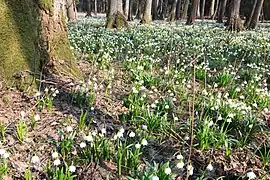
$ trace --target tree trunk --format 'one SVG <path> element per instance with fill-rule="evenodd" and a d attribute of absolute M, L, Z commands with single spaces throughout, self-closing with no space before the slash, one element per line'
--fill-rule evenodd
<path fill-rule="evenodd" d="M 227 0 L 222 0 L 220 10 L 219 16 L 217 22 L 219 23 L 223 23 L 223 20 L 225 13 L 227 2 Z"/>
<path fill-rule="evenodd" d="M 41 71 L 46 70 L 47 74 L 49 72 L 74 76 L 79 77 L 80 75 L 76 65 L 75 60 L 71 52 L 66 30 L 65 17 L 67 13 L 66 8 L 66 1 L 60 6 L 60 1 L 49 3 L 50 4 L 29 0 L 1 0 L 0 3 L 0 53 L 0 81 L 4 81 L 6 85 L 14 86 L 24 91 L 32 85 L 35 85 L 35 78 Z"/>
<path fill-rule="evenodd" d="M 213 20 L 215 19 L 217 14 L 220 9 L 220 2 L 221 1 L 217 0 L 216 5 L 215 11 L 212 17 L 212 21 Z"/>
<path fill-rule="evenodd" d="M 123 15 L 122 0 L 110 0 L 110 7 L 108 15 L 106 24 L 106 28 L 113 29 L 111 28 L 116 28 L 118 29 L 124 27 L 128 27 L 128 24 L 125 16 Z"/>
<path fill-rule="evenodd" d="M 230 17 L 228 19 L 227 25 L 228 25 L 227 29 L 233 31 L 239 31 L 243 30 L 243 26 L 242 21 L 240 17 L 240 10 L 241 0 L 232 0 L 231 4 L 231 8 Z"/>
<path fill-rule="evenodd" d="M 167 10 L 168 4 L 168 0 L 164 0 L 162 4 L 161 3 L 162 8 L 161 15 L 160 14 L 160 19 L 165 19 L 166 17 Z"/>
<path fill-rule="evenodd" d="M 97 0 L 94 0 L 94 14 L 97 15 Z"/>
<path fill-rule="evenodd" d="M 186 19 L 187 17 L 188 10 L 189 4 L 189 0 L 185 0 L 183 11 L 181 19 Z"/>
<path fill-rule="evenodd" d="M 177 1 L 177 0 L 173 0 L 173 4 L 171 6 L 170 13 L 169 14 L 168 21 L 171 22 L 175 20 L 176 9 Z"/>
<path fill-rule="evenodd" d="M 152 6 L 152 0 L 145 0 L 145 5 L 142 19 L 142 23 L 144 24 L 148 24 L 152 22 L 151 10 Z"/>
<path fill-rule="evenodd" d="M 186 24 L 189 25 L 191 25 L 195 22 L 197 9 L 198 7 L 198 0 L 193 0 L 192 3 L 192 9 L 189 14 Z"/>
<path fill-rule="evenodd" d="M 129 5 L 129 0 L 125 0 L 124 14 L 127 18 L 129 15 L 129 9 L 130 3 Z"/>
<path fill-rule="evenodd" d="M 157 0 L 152 0 L 152 20 L 157 20 L 158 19 L 157 6 Z"/>
<path fill-rule="evenodd" d="M 137 4 L 138 2 L 137 7 L 136 19 L 141 19 L 142 7 L 142 0 L 138 0 Z"/>
<path fill-rule="evenodd" d="M 200 11 L 201 13 L 200 8 L 200 0 L 198 0 L 198 4 L 197 13 L 197 17 L 200 17 Z"/>
<path fill-rule="evenodd" d="M 244 24 L 245 27 L 249 27 L 251 20 L 254 14 L 257 3 L 257 0 L 254 0 L 253 6 L 250 14 L 248 18 L 248 20 L 247 18 Z"/>
<path fill-rule="evenodd" d="M 128 0 L 130 1 L 129 6 L 129 12 L 128 17 L 128 21 L 132 21 L 133 19 L 133 4 L 134 0 Z"/>
<path fill-rule="evenodd" d="M 91 0 L 86 0 L 86 6 L 87 12 L 86 17 L 89 16 L 91 17 L 92 16 L 91 13 Z"/>
<path fill-rule="evenodd" d="M 76 18 L 75 9 L 74 4 L 74 0 L 67 0 L 67 6 L 66 4 L 67 10 L 67 14 L 69 22 L 70 21 L 74 21 Z"/>
<path fill-rule="evenodd" d="M 215 5 L 215 0 L 211 0 L 210 11 L 208 12 L 210 12 L 209 16 L 212 17 L 214 15 Z"/>
<path fill-rule="evenodd" d="M 200 18 L 203 19 L 204 19 L 205 13 L 205 0 L 203 0 L 202 3 L 201 14 Z"/>
<path fill-rule="evenodd" d="M 258 23 L 260 14 L 261 13 L 264 1 L 265 0 L 258 0 L 256 4 L 256 6 L 255 11 L 253 15 L 250 23 L 248 27 L 248 29 L 255 29 Z"/>
<path fill-rule="evenodd" d="M 182 7 L 181 1 L 183 0 L 177 0 L 176 13 L 176 19 L 179 20 L 181 16 L 181 5 Z"/>

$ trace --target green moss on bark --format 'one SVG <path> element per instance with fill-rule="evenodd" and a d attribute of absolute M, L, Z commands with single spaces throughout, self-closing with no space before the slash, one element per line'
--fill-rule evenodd
<path fill-rule="evenodd" d="M 39 53 L 35 48 L 37 40 L 38 34 L 37 35 L 39 25 L 37 21 L 38 14 L 36 10 L 36 5 L 33 1 L 29 0 L 0 0 L 0 53 L 0 79 L 5 80 L 9 86 L 10 84 L 20 86 L 23 84 L 26 86 L 32 83 L 33 77 L 25 77 L 31 75 L 26 71 L 37 72 L 40 65 L 39 62 Z"/>
<path fill-rule="evenodd" d="M 39 2 L 42 8 L 48 10 L 50 10 L 51 11 L 53 7 L 54 1 L 55 0 L 39 0 Z"/>
<path fill-rule="evenodd" d="M 124 27 L 128 27 L 128 23 L 125 16 L 122 13 L 118 12 L 115 14 L 109 15 L 107 19 L 106 28 L 111 29 L 115 28 L 119 29 Z"/>

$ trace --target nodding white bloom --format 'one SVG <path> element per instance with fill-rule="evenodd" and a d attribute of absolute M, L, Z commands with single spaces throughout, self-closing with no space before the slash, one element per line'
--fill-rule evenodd
<path fill-rule="evenodd" d="M 39 157 L 35 155 L 35 156 L 32 157 L 31 162 L 34 164 L 38 164 L 40 161 Z"/>
<path fill-rule="evenodd" d="M 39 113 L 38 115 L 37 113 L 34 117 L 35 122 L 36 121 L 39 121 L 40 119 Z"/>
<path fill-rule="evenodd" d="M 185 158 L 180 154 L 175 157 L 179 160 L 183 160 Z"/>
<path fill-rule="evenodd" d="M 208 127 L 210 127 L 214 124 L 212 120 L 209 122 L 208 123 Z"/>
<path fill-rule="evenodd" d="M 4 149 L 0 149 L 0 155 L 3 156 L 6 152 L 6 150 Z"/>
<path fill-rule="evenodd" d="M 41 96 L 41 92 L 38 91 L 35 95 L 36 97 Z"/>
<path fill-rule="evenodd" d="M 159 177 L 158 176 L 154 176 L 153 175 L 152 180 L 159 180 Z"/>
<path fill-rule="evenodd" d="M 73 130 L 72 126 L 67 126 L 66 129 L 67 132 L 72 132 Z"/>
<path fill-rule="evenodd" d="M 59 94 L 59 90 L 56 89 L 55 92 L 57 94 Z"/>
<path fill-rule="evenodd" d="M 152 105 L 151 103 L 151 108 L 153 108 L 153 109 L 157 107 L 155 103 L 153 103 Z"/>
<path fill-rule="evenodd" d="M 86 143 L 82 142 L 81 141 L 80 146 L 81 148 L 85 148 L 86 147 Z"/>
<path fill-rule="evenodd" d="M 187 167 L 188 173 L 189 175 L 193 175 L 193 171 L 194 169 L 192 165 L 188 165 Z"/>
<path fill-rule="evenodd" d="M 241 90 L 239 87 L 235 89 L 237 91 L 235 92 L 240 92 Z"/>
<path fill-rule="evenodd" d="M 228 123 L 231 123 L 232 121 L 231 117 L 230 119 L 229 117 L 227 120 Z"/>
<path fill-rule="evenodd" d="M 75 172 L 76 171 L 76 167 L 72 165 L 70 166 L 69 167 L 69 171 L 71 172 Z"/>
<path fill-rule="evenodd" d="M 251 179 L 255 179 L 256 178 L 256 174 L 252 171 L 248 172 L 246 176 L 247 176 L 249 180 Z"/>
<path fill-rule="evenodd" d="M 169 109 L 170 108 L 169 105 L 165 105 L 165 109 Z"/>
<path fill-rule="evenodd" d="M 174 97 L 172 100 L 173 100 L 174 102 L 178 100 Z"/>
<path fill-rule="evenodd" d="M 222 120 L 222 116 L 220 114 L 217 120 Z"/>
<path fill-rule="evenodd" d="M 137 89 L 134 87 L 133 86 L 132 91 L 134 94 L 138 94 L 139 93 Z"/>
<path fill-rule="evenodd" d="M 53 93 L 52 96 L 55 97 L 56 97 L 56 93 Z"/>
<path fill-rule="evenodd" d="M 83 139 L 88 142 L 92 142 L 93 141 L 93 137 L 90 135 L 86 136 L 84 136 Z"/>
<path fill-rule="evenodd" d="M 54 160 L 54 166 L 57 166 L 61 164 L 61 163 L 59 159 L 55 159 L 57 160 Z"/>
<path fill-rule="evenodd" d="M 134 136 L 135 138 L 135 134 L 132 130 L 129 134 L 129 137 L 133 138 Z"/>
<path fill-rule="evenodd" d="M 23 111 L 20 112 L 21 118 L 23 120 L 24 120 L 26 113 Z"/>
<path fill-rule="evenodd" d="M 146 139 L 143 139 L 141 143 L 144 147 L 145 146 L 149 144 L 148 143 Z"/>
<path fill-rule="evenodd" d="M 209 164 L 208 165 L 206 168 L 208 171 L 212 171 L 213 169 L 213 167 L 211 163 Z"/>
<path fill-rule="evenodd" d="M 239 98 L 243 100 L 244 98 L 245 100 L 245 96 L 241 95 Z"/>
<path fill-rule="evenodd" d="M 94 107 L 91 107 L 90 110 L 93 111 L 94 111 Z"/>
<path fill-rule="evenodd" d="M 95 137 L 97 135 L 97 131 L 96 130 L 92 132 L 92 135 Z"/>
<path fill-rule="evenodd" d="M 236 115 L 231 113 L 229 114 L 228 115 L 229 118 L 232 118 Z"/>
<path fill-rule="evenodd" d="M 165 168 L 164 172 L 166 172 L 164 173 L 168 175 L 171 174 L 171 170 L 168 166 L 168 168 Z"/>
<path fill-rule="evenodd" d="M 57 157 L 58 159 L 58 153 L 57 152 L 53 152 L 52 154 L 52 158 L 56 159 Z"/>
<path fill-rule="evenodd" d="M 174 117 L 174 120 L 177 121 L 179 120 L 178 117 Z"/>
<path fill-rule="evenodd" d="M 47 92 L 50 90 L 46 87 L 44 91 Z"/>
<path fill-rule="evenodd" d="M 4 160 L 5 159 L 9 158 L 10 154 L 7 152 L 6 151 L 3 155 Z"/>
<path fill-rule="evenodd" d="M 202 94 L 206 96 L 207 94 L 208 96 L 208 93 L 206 89 L 205 88 L 202 92 Z"/>
<path fill-rule="evenodd" d="M 137 143 L 136 145 L 135 143 L 135 148 L 138 149 L 142 146 L 141 145 Z"/>
<path fill-rule="evenodd" d="M 181 169 L 185 166 L 184 165 L 183 161 L 179 162 L 178 162 L 176 166 L 177 166 L 177 168 Z"/>
<path fill-rule="evenodd" d="M 102 134 L 106 134 L 106 128 L 102 128 L 101 131 Z"/>
<path fill-rule="evenodd" d="M 145 130 L 147 130 L 147 126 L 146 125 L 142 125 L 142 129 Z"/>

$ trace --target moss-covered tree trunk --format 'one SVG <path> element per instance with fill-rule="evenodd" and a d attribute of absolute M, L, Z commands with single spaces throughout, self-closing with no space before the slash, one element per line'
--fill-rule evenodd
<path fill-rule="evenodd" d="M 128 27 L 128 24 L 126 18 L 123 13 L 123 11 L 122 0 L 110 0 L 109 11 L 107 15 L 106 29 L 107 28 L 109 29 L 116 28 Z"/>
<path fill-rule="evenodd" d="M 152 12 L 151 14 L 152 10 L 152 0 L 145 0 L 145 4 L 142 18 L 142 23 L 145 24 L 150 24 L 152 21 L 152 14 L 151 16 Z"/>
<path fill-rule="evenodd" d="M 240 10 L 241 0 L 232 0 L 231 2 L 231 6 L 230 15 L 226 24 L 227 25 L 228 25 L 227 29 L 233 31 L 239 31 L 243 30 L 242 18 L 241 20 L 240 15 Z"/>
<path fill-rule="evenodd" d="M 62 1 L 46 0 L 35 1 L 31 0 L 0 0 L 0 64 L 0 81 L 4 81 L 4 84 L 16 86 L 21 89 L 24 89 L 29 86 L 35 84 L 34 77 L 39 75 L 40 72 L 45 69 L 49 72 L 60 73 L 67 75 L 79 76 L 74 59 L 69 44 L 67 37 L 65 18 L 66 11 L 65 8 L 65 4 L 61 4 Z"/>

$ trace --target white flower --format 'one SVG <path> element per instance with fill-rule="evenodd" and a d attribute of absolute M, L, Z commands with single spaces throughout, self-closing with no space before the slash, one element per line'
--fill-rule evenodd
<path fill-rule="evenodd" d="M 106 128 L 102 128 L 101 131 L 102 134 L 106 134 Z"/>
<path fill-rule="evenodd" d="M 136 94 L 139 93 L 137 89 L 134 87 L 133 86 L 132 91 L 135 95 Z"/>
<path fill-rule="evenodd" d="M 82 142 L 81 141 L 80 146 L 81 148 L 85 148 L 86 147 L 86 143 Z"/>
<path fill-rule="evenodd" d="M 228 115 L 229 118 L 232 118 L 236 115 L 231 113 L 229 114 Z"/>
<path fill-rule="evenodd" d="M 217 120 L 222 120 L 222 116 L 220 114 Z"/>
<path fill-rule="evenodd" d="M 242 90 L 239 88 L 234 89 L 237 91 L 235 92 L 240 92 Z"/>
<path fill-rule="evenodd" d="M 4 149 L 0 149 L 0 154 L 1 156 L 5 154 L 6 152 L 6 150 Z"/>
<path fill-rule="evenodd" d="M 3 155 L 4 160 L 5 159 L 9 158 L 10 154 L 7 152 L 6 151 Z"/>
<path fill-rule="evenodd" d="M 57 157 L 58 159 L 58 153 L 57 152 L 53 152 L 52 154 L 52 158 L 56 159 Z"/>
<path fill-rule="evenodd" d="M 228 123 L 231 123 L 232 121 L 231 117 L 230 119 L 229 117 L 227 120 Z"/>
<path fill-rule="evenodd" d="M 23 111 L 20 112 L 21 116 L 21 119 L 24 120 L 26 113 Z"/>
<path fill-rule="evenodd" d="M 179 120 L 178 117 L 174 117 L 174 120 L 177 121 Z"/>
<path fill-rule="evenodd" d="M 166 172 L 164 173 L 168 175 L 171 174 L 171 170 L 168 166 L 168 168 L 165 168 L 164 172 Z"/>
<path fill-rule="evenodd" d="M 61 164 L 61 163 L 59 159 L 55 159 L 57 160 L 54 160 L 54 166 L 57 166 Z"/>
<path fill-rule="evenodd" d="M 93 141 L 93 137 L 90 135 L 86 136 L 85 135 L 83 139 L 88 142 L 92 142 Z"/>
<path fill-rule="evenodd" d="M 36 97 L 41 96 L 41 92 L 38 91 L 35 95 Z"/>
<path fill-rule="evenodd" d="M 58 94 L 59 94 L 59 90 L 56 89 L 55 93 Z"/>
<path fill-rule="evenodd" d="M 176 166 L 177 166 L 177 168 L 181 169 L 185 166 L 184 165 L 183 161 L 179 162 L 178 162 Z"/>
<path fill-rule="evenodd" d="M 151 104 L 151 108 L 154 108 L 152 109 L 156 108 L 156 104 L 152 103 L 154 104 Z"/>
<path fill-rule="evenodd" d="M 247 173 L 247 176 L 249 180 L 251 179 L 255 179 L 256 178 L 256 174 L 253 172 L 251 171 Z"/>
<path fill-rule="evenodd" d="M 165 109 L 169 109 L 170 108 L 169 105 L 165 105 Z"/>
<path fill-rule="evenodd" d="M 180 154 L 175 157 L 179 160 L 182 160 L 184 157 Z"/>
<path fill-rule="evenodd" d="M 69 171 L 71 172 L 75 172 L 76 171 L 76 167 L 72 165 L 73 166 L 69 166 Z"/>
<path fill-rule="evenodd" d="M 206 89 L 205 88 L 202 92 L 202 94 L 206 96 L 207 94 L 208 96 L 208 93 Z"/>
<path fill-rule="evenodd" d="M 213 169 L 213 167 L 211 163 L 209 164 L 208 165 L 206 168 L 208 171 L 212 171 Z"/>
<path fill-rule="evenodd" d="M 38 156 L 33 156 L 31 160 L 31 161 L 33 164 L 37 164 L 41 161 L 40 160 Z"/>
<path fill-rule="evenodd" d="M 159 180 L 159 177 L 158 176 L 154 176 L 153 175 L 152 180 Z"/>
<path fill-rule="evenodd" d="M 53 93 L 52 96 L 55 97 L 56 97 L 56 93 Z"/>
<path fill-rule="evenodd" d="M 243 99 L 244 99 L 246 98 L 242 95 L 238 98 Z"/>
<path fill-rule="evenodd" d="M 44 91 L 47 92 L 50 90 L 46 87 Z"/>
<path fill-rule="evenodd" d="M 36 121 L 39 121 L 40 119 L 39 113 L 38 115 L 37 113 L 34 117 L 35 122 Z"/>
<path fill-rule="evenodd" d="M 67 126 L 66 129 L 67 132 L 72 132 L 73 130 L 72 126 Z"/>
<path fill-rule="evenodd" d="M 121 127 L 119 131 L 119 132 L 123 134 L 125 131 L 123 127 Z"/>
<path fill-rule="evenodd" d="M 142 146 L 141 145 L 137 143 L 136 145 L 135 143 L 135 148 L 138 149 Z"/>
<path fill-rule="evenodd" d="M 208 123 L 208 127 L 210 127 L 214 124 L 212 120 Z"/>
<path fill-rule="evenodd" d="M 94 111 L 94 107 L 91 107 L 91 111 Z"/>
<path fill-rule="evenodd" d="M 192 165 L 188 165 L 187 167 L 188 173 L 189 175 L 193 175 L 193 171 L 194 169 Z"/>
<path fill-rule="evenodd" d="M 129 133 L 129 137 L 133 138 L 134 136 L 135 138 L 135 133 L 133 131 Z"/>
<path fill-rule="evenodd" d="M 146 125 L 142 125 L 142 129 L 145 130 L 147 130 L 147 126 Z"/>
<path fill-rule="evenodd" d="M 146 139 L 143 139 L 141 143 L 144 147 L 145 146 L 149 144 L 148 143 Z"/>

